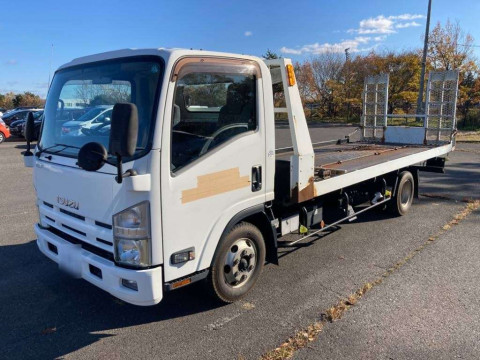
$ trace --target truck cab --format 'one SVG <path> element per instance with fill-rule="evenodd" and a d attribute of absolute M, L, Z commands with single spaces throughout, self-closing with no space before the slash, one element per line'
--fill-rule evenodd
<path fill-rule="evenodd" d="M 139 305 L 150 305 L 160 302 L 165 291 L 207 276 L 220 240 L 233 220 L 254 216 L 265 227 L 271 226 L 265 214 L 265 204 L 274 197 L 274 135 L 273 102 L 269 69 L 260 58 L 201 51 L 153 49 L 149 50 L 123 50 L 76 59 L 58 69 L 52 82 L 45 107 L 45 118 L 40 139 L 31 162 L 39 212 L 39 221 L 35 228 L 39 248 L 48 257 L 58 263 L 61 269 L 86 280 L 125 301 Z M 108 152 L 101 167 L 95 170 L 82 168 L 79 155 L 86 144 L 96 143 L 109 150 L 115 119 L 115 108 L 110 123 L 91 129 L 80 129 L 77 136 L 61 132 L 65 122 L 62 112 L 66 103 L 76 103 L 78 107 L 113 106 L 118 103 L 133 104 L 137 115 L 138 129 L 133 153 L 121 159 L 126 176 L 118 181 L 118 157 Z M 237 276 L 231 275 L 231 284 L 239 285 L 263 266 L 263 258 L 250 260 L 249 256 L 265 256 L 265 249 L 258 249 L 248 240 L 237 244 L 238 252 L 230 252 L 232 268 L 237 260 L 244 271 L 237 270 Z"/>

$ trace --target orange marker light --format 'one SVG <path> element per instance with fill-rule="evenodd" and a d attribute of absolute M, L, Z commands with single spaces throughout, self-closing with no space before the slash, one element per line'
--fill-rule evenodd
<path fill-rule="evenodd" d="M 294 69 L 292 64 L 287 64 L 286 67 L 287 74 L 288 80 L 288 85 L 291 86 L 295 85 L 295 78 Z"/>
<path fill-rule="evenodd" d="M 191 283 L 191 278 L 186 278 L 186 279 L 176 282 L 172 284 L 172 289 L 174 289 L 187 285 Z"/>

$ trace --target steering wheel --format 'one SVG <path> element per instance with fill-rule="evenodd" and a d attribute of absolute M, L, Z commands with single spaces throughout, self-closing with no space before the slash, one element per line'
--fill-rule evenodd
<path fill-rule="evenodd" d="M 230 130 L 236 128 L 244 128 L 248 131 L 248 124 L 244 123 L 235 123 L 237 124 L 233 124 L 227 125 L 221 128 L 216 131 L 209 137 L 207 141 L 203 146 L 199 154 L 199 156 L 200 156 L 206 153 L 212 144 L 219 135 L 228 130 Z"/>

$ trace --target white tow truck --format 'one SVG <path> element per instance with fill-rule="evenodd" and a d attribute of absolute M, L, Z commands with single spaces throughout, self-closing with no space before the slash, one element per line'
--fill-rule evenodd
<path fill-rule="evenodd" d="M 291 61 L 287 59 L 265 60 L 252 56 L 192 50 L 147 49 L 114 51 L 75 59 L 57 69 L 48 94 L 40 139 L 34 151 L 27 150 L 24 157 L 26 166 L 32 167 L 39 217 L 35 229 L 39 250 L 73 276 L 84 279 L 126 302 L 138 305 L 158 304 L 167 292 L 201 280 L 224 302 L 233 302 L 245 295 L 255 284 L 266 262 L 278 263 L 277 250 L 284 234 L 297 234 L 286 245 L 310 240 L 313 236 L 374 207 L 387 207 L 400 216 L 407 212 L 418 189 L 418 170 L 443 172 L 445 156 L 454 149 L 455 104 L 458 73 L 430 73 L 426 115 L 405 118 L 408 124 L 413 120 L 417 126 L 387 126 L 392 115 L 387 114 L 388 76 L 371 77 L 365 81 L 364 108 L 360 130 L 353 136 L 329 142 L 312 144 Z M 76 136 L 62 134 L 64 104 L 73 102 L 82 107 L 113 106 L 111 118 L 92 129 L 81 129 Z M 282 113 L 289 123 L 292 147 L 275 149 L 275 115 Z M 33 120 L 29 116 L 25 133 L 27 140 L 31 140 Z"/>

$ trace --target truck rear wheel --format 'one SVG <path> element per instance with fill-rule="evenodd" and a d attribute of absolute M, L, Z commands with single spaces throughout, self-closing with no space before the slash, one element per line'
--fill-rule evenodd
<path fill-rule="evenodd" d="M 408 171 L 403 171 L 399 176 L 398 184 L 395 195 L 389 203 L 388 201 L 388 207 L 391 213 L 398 216 L 402 216 L 406 214 L 409 210 L 412 204 L 415 190 L 414 179 L 412 174 Z"/>
<path fill-rule="evenodd" d="M 230 303 L 238 300 L 252 289 L 264 267 L 265 257 L 266 252 L 264 240 L 261 231 L 251 223 L 241 222 L 235 226 L 221 239 L 215 255 L 209 276 L 209 281 L 215 295 L 223 302 Z"/>

